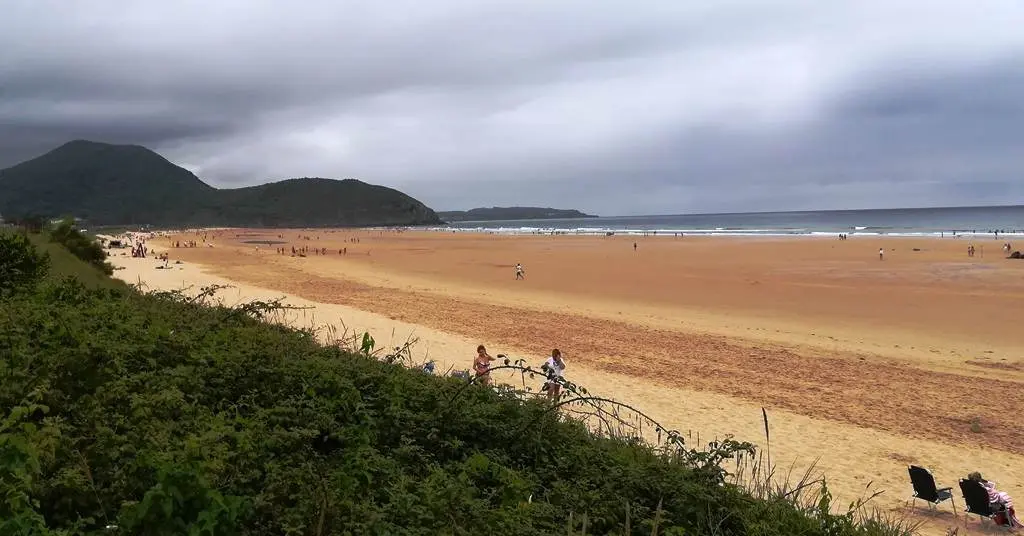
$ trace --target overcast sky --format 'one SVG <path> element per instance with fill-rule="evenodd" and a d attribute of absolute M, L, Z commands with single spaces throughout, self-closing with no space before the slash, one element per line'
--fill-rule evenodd
<path fill-rule="evenodd" d="M 1024 203 L 1024 0 L 737 0 L 705 1 L 502 0 L 280 1 L 248 0 L 0 0 L 0 168 L 34 156 L 75 138 L 148 146 L 217 187 L 235 187 L 299 176 L 351 177 L 399 188 L 438 210 L 521 204 L 580 208 L 601 215 Z"/>

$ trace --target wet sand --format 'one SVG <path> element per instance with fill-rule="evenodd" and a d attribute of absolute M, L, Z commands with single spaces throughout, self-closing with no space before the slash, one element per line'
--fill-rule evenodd
<path fill-rule="evenodd" d="M 217 277 L 315 302 L 321 307 L 339 307 L 373 325 L 375 333 L 394 325 L 413 326 L 445 344 L 432 344 L 431 357 L 467 369 L 476 343 L 539 363 L 553 345 L 563 349 L 570 367 L 566 375 L 598 393 L 631 402 L 671 427 L 707 438 L 729 434 L 763 443 L 760 407 L 766 407 L 772 424 L 772 455 L 776 463 L 804 465 L 818 459 L 834 491 L 845 501 L 860 495 L 869 481 L 886 492 L 875 505 L 900 511 L 910 493 L 905 464 L 918 463 L 930 467 L 944 486 L 977 469 L 1014 495 L 1024 498 L 1024 432 L 1016 425 L 1024 405 L 1024 335 L 1018 329 L 1024 314 L 1024 261 L 1002 260 L 999 240 L 850 238 L 847 242 L 830 239 L 520 236 L 338 230 L 226 231 L 206 235 L 214 247 L 168 249 L 172 258 L 184 260 L 196 281 Z M 139 277 L 154 279 L 151 260 L 119 259 Z M 949 511 L 928 518 L 934 530 L 956 523 Z M 290 247 L 327 248 L 327 255 L 290 256 Z M 521 262 L 527 279 L 516 282 L 512 266 Z M 160 274 L 170 286 L 180 270 Z M 980 249 L 973 259 L 965 254 L 970 242 Z M 253 240 L 285 242 L 255 247 Z M 287 247 L 289 255 L 275 255 L 274 247 Z M 161 251 L 166 241 L 156 240 L 150 246 Z M 878 247 L 886 248 L 886 260 L 878 260 Z"/>

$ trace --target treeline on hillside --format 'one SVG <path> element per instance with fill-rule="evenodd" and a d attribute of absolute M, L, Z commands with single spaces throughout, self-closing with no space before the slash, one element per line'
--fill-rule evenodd
<path fill-rule="evenodd" d="M 37 157 L 0 171 L 0 212 L 6 217 L 23 217 L 35 214 L 51 218 L 69 214 L 87 221 L 89 226 L 112 225 L 180 227 L 201 226 L 265 227 L 396 226 L 436 224 L 441 221 L 428 206 L 398 190 L 353 179 L 298 178 L 234 189 L 219 189 L 206 184 L 192 173 L 145 147 L 75 140 Z"/>
<path fill-rule="evenodd" d="M 3 536 L 122 534 L 167 535 L 497 534 L 522 536 L 578 534 L 711 535 L 907 535 L 906 529 L 850 513 L 833 516 L 825 488 L 815 501 L 801 500 L 799 491 L 762 488 L 760 498 L 732 482 L 720 463 L 750 452 L 745 444 L 727 441 L 704 450 L 656 449 L 636 439 L 599 436 L 546 402 L 523 400 L 510 390 L 488 389 L 459 379 L 433 376 L 362 352 L 318 344 L 312 331 L 291 329 L 261 321 L 280 306 L 259 301 L 232 308 L 202 304 L 216 289 L 192 295 L 89 288 L 74 279 L 46 279 L 46 263 L 23 236 L 7 234 L 0 241 L 0 281 L 15 281 L 0 299 L 0 358 L 0 532 Z"/>
<path fill-rule="evenodd" d="M 35 236 L 39 240 L 44 240 L 61 246 L 70 253 L 79 259 L 108 275 L 113 275 L 114 267 L 107 261 L 108 256 L 101 243 L 95 238 L 84 233 L 75 227 L 74 218 L 67 218 L 51 223 L 38 216 L 11 219 L 10 223 L 18 233 L 24 236 L 27 240 L 29 235 Z"/>
<path fill-rule="evenodd" d="M 65 248 L 73 255 L 79 259 L 101 270 L 108 275 L 113 274 L 113 267 L 107 260 L 107 254 L 102 245 L 95 238 L 86 235 L 74 227 L 73 220 L 66 219 L 53 226 L 48 232 L 50 241 L 59 244 Z"/>

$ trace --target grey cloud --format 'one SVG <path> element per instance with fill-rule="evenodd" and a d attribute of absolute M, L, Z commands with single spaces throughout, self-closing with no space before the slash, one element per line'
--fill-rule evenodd
<path fill-rule="evenodd" d="M 145 144 L 219 186 L 237 186 L 295 176 L 355 177 L 402 188 L 440 209 L 500 204 L 566 205 L 606 214 L 828 208 L 1024 201 L 1019 177 L 1024 69 L 1012 60 L 1024 52 L 1024 4 L 998 0 L 983 11 L 962 3 L 869 0 L 841 5 L 800 0 L 728 0 L 713 5 L 679 2 L 455 2 L 308 2 L 288 8 L 273 1 L 155 2 L 8 0 L 0 28 L 0 164 L 5 166 L 75 138 Z"/>
<path fill-rule="evenodd" d="M 1016 96 L 1024 94 L 1024 63 L 1010 62 L 971 69 L 932 73 L 931 77 L 893 80 L 847 94 L 833 105 L 830 112 L 814 122 L 789 131 L 745 132 L 722 128 L 682 129 L 675 135 L 641 147 L 629 147 L 621 154 L 594 155 L 589 166 L 540 166 L 515 169 L 522 177 L 540 176 L 544 179 L 527 185 L 508 176 L 499 176 L 500 190 L 518 203 L 531 204 L 551 200 L 582 202 L 603 214 L 675 212 L 682 206 L 691 211 L 722 211 L 799 209 L 1006 204 L 1024 200 L 1024 150 L 1024 110 Z M 491 186 L 486 182 L 468 190 L 455 190 L 455 183 L 441 190 L 459 191 L 458 196 L 438 197 L 444 203 L 455 203 L 459 196 L 469 196 L 476 204 L 486 203 Z"/>

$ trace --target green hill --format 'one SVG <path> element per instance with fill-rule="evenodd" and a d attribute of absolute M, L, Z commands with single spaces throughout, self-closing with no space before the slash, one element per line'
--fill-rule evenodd
<path fill-rule="evenodd" d="M 556 219 L 579 218 L 596 218 L 597 216 L 587 214 L 574 209 L 560 209 L 541 207 L 492 207 L 488 208 L 476 208 L 465 211 L 444 211 L 438 213 L 439 217 L 446 222 L 475 221 L 523 220 L 532 219 Z"/>
<path fill-rule="evenodd" d="M 173 223 L 191 212 L 197 202 L 214 194 L 216 190 L 201 181 L 190 172 L 173 164 L 157 154 L 143 147 L 132 145 L 113 145 L 84 141 L 73 141 L 36 158 L 0 171 L 0 212 L 6 217 L 33 214 L 54 217 L 73 215 L 93 223 L 132 224 L 164 224 Z"/>
<path fill-rule="evenodd" d="M 438 215 L 417 200 L 399 191 L 350 179 L 340 181 L 321 178 L 300 178 L 243 188 L 218 190 L 220 206 L 225 218 L 238 226 L 263 226 L 267 227 L 389 225 L 430 224 L 439 223 Z M 208 217 L 215 220 L 217 215 L 210 213 Z"/>
<path fill-rule="evenodd" d="M 241 536 L 376 534 L 421 535 L 435 534 L 532 536 L 586 534 L 768 536 L 907 536 L 909 527 L 874 517 L 861 507 L 837 515 L 822 481 L 807 481 L 793 486 L 746 486 L 730 475 L 748 448 L 727 439 L 705 447 L 663 443 L 661 449 L 615 430 L 626 411 L 567 383 L 563 411 L 543 399 L 526 399 L 509 389 L 490 389 L 462 379 L 425 374 L 404 357 L 318 343 L 313 331 L 290 329 L 261 321 L 275 312 L 274 303 L 254 302 L 230 308 L 206 305 L 206 298 L 175 293 L 141 294 L 132 289 L 89 288 L 74 281 L 40 280 L 46 275 L 29 264 L 43 265 L 26 239 L 0 232 L 0 283 L 17 282 L 0 292 L 0 494 L 0 534 L 7 536 L 68 536 L 110 534 L 168 536 L 183 534 Z M 571 415 L 604 407 L 605 433 L 594 433 Z"/>
<path fill-rule="evenodd" d="M 41 156 L 0 171 L 0 213 L 9 219 L 20 216 L 37 215 L 48 217 L 76 216 L 91 225 L 218 226 L 350 226 L 435 224 L 441 222 L 433 211 L 415 199 L 393 189 L 367 184 L 357 180 L 295 179 L 246 188 L 216 189 L 206 184 L 189 171 L 177 166 L 151 150 L 135 145 L 116 145 L 81 140 L 68 143 Z"/>

